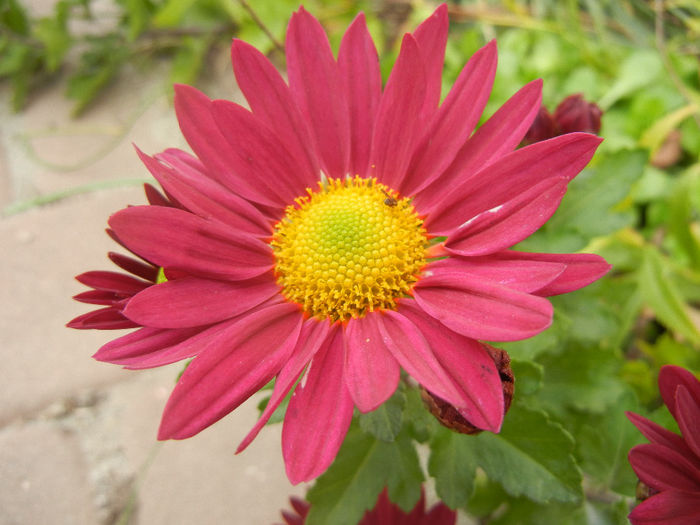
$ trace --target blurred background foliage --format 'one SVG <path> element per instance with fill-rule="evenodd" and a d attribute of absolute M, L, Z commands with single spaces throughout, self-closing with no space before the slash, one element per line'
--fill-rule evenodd
<path fill-rule="evenodd" d="M 673 423 L 661 405 L 656 384 L 659 367 L 669 363 L 700 371 L 700 0 L 504 0 L 449 2 L 451 24 L 444 71 L 444 97 L 466 60 L 487 41 L 497 37 L 499 52 L 498 72 L 485 119 L 523 84 L 540 77 L 544 80 L 543 104 L 551 110 L 566 96 L 579 92 L 602 109 L 602 145 L 592 162 L 573 182 L 555 217 L 517 249 L 550 252 L 586 251 L 602 254 L 614 267 L 608 276 L 586 289 L 553 299 L 556 314 L 552 328 L 530 340 L 502 345 L 510 354 L 516 379 L 516 398 L 501 435 L 454 436 L 426 417 L 414 392 L 401 391 L 376 414 L 363 416 L 353 426 L 337 461 L 308 495 L 314 504 L 309 522 L 322 523 L 329 516 L 346 516 L 348 522 L 377 496 L 356 480 L 374 479 L 388 457 L 414 465 L 418 461 L 408 442 L 428 443 L 432 449 L 426 469 L 435 480 L 438 495 L 451 505 L 465 509 L 482 524 L 624 523 L 635 493 L 636 479 L 626 460 L 629 448 L 644 440 L 623 415 L 628 409 L 666 424 Z M 59 0 L 50 15 L 34 19 L 20 0 L 0 0 L 0 79 L 11 86 L 13 108 L 21 112 L 48 80 L 65 83 L 66 95 L 75 101 L 75 116 L 102 102 L 102 91 L 127 67 L 146 71 L 154 61 L 169 63 L 170 75 L 164 82 L 196 83 L 212 54 L 226 49 L 233 35 L 252 43 L 284 68 L 283 42 L 287 21 L 299 0 L 119 0 L 113 3 L 91 0 Z M 423 0 L 309 0 L 303 4 L 325 25 L 336 50 L 347 23 L 362 9 L 379 49 L 383 71 L 388 74 L 398 51 L 398 37 L 430 14 L 438 3 Z M 390 496 L 408 509 L 423 478 L 420 469 L 406 468 L 409 481 L 388 479 Z"/>

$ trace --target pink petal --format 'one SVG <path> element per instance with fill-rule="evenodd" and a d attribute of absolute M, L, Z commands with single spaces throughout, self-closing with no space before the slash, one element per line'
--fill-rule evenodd
<path fill-rule="evenodd" d="M 480 213 L 506 203 L 543 180 L 552 177 L 561 177 L 569 180 L 576 176 L 590 160 L 602 139 L 592 135 L 581 133 L 571 133 L 533 144 L 509 154 L 483 169 L 475 176 L 461 183 L 444 201 L 439 203 L 426 220 L 426 226 L 430 232 L 448 232 Z"/>
<path fill-rule="evenodd" d="M 95 310 L 79 316 L 70 321 L 66 326 L 70 328 L 79 329 L 90 329 L 111 330 L 131 328 L 137 328 L 139 325 L 124 317 L 121 312 L 121 308 L 111 306 L 106 308 Z"/>
<path fill-rule="evenodd" d="M 97 290 L 90 290 L 73 296 L 73 299 L 81 303 L 100 305 L 115 305 L 125 299 L 125 295 L 112 292 Z"/>
<path fill-rule="evenodd" d="M 552 177 L 543 181 L 524 191 L 501 206 L 482 213 L 452 232 L 444 244 L 449 252 L 465 256 L 476 256 L 490 254 L 511 247 L 534 233 L 551 217 L 558 207 L 566 191 L 568 180 L 558 177 Z"/>
<path fill-rule="evenodd" d="M 177 359 L 165 362 L 159 359 L 159 364 L 154 366 L 158 366 L 196 355 L 197 344 L 191 346 L 192 353 L 184 353 L 178 352 L 180 344 L 203 331 L 202 327 L 171 330 L 145 327 L 111 341 L 100 348 L 92 357 L 96 360 L 125 366 L 129 368 L 146 368 L 150 367 L 138 366 L 145 363 L 149 364 L 164 354 L 173 355 L 177 354 Z"/>
<path fill-rule="evenodd" d="M 375 116 L 380 102 L 382 83 L 377 52 L 366 25 L 364 14 L 360 13 L 347 30 L 342 40 L 338 56 L 338 66 L 341 80 L 348 98 L 351 147 L 349 173 L 365 176 L 367 171 Z"/>
<path fill-rule="evenodd" d="M 468 274 L 458 275 L 451 272 L 440 272 L 438 267 L 433 275 L 429 275 L 420 279 L 414 289 L 414 297 L 422 309 L 456 332 L 471 338 L 492 341 L 514 341 L 534 336 L 550 326 L 553 312 L 551 304 L 545 299 L 517 291 L 498 284 L 475 278 Z"/>
<path fill-rule="evenodd" d="M 302 168 L 271 130 L 264 125 L 260 119 L 243 107 L 226 100 L 216 100 L 210 105 L 214 121 L 236 155 L 230 157 L 229 161 L 237 172 L 251 184 L 264 187 L 266 194 L 278 196 L 276 202 L 286 205 L 293 203 L 294 199 L 304 194 L 309 181 L 314 180 L 308 173 L 304 173 Z"/>
<path fill-rule="evenodd" d="M 301 169 L 299 175 L 305 185 L 314 188 L 319 176 L 319 162 L 311 141 L 311 133 L 299 110 L 293 100 L 289 89 L 279 72 L 265 56 L 252 46 L 238 39 L 234 39 L 231 50 L 231 54 L 234 70 L 238 84 L 245 96 L 253 113 L 260 117 L 270 129 L 274 129 Z"/>
<path fill-rule="evenodd" d="M 165 408 L 157 439 L 183 439 L 194 435 L 225 416 L 263 386 L 278 372 L 289 356 L 297 342 L 302 322 L 301 313 L 296 305 L 285 303 L 271 306 L 249 315 L 245 315 L 222 331 L 204 347 L 186 369 L 172 393 Z"/>
<path fill-rule="evenodd" d="M 700 470 L 700 458 L 694 457 L 694 453 L 690 449 L 681 436 L 664 428 L 657 424 L 637 414 L 630 412 L 625 412 L 627 417 L 650 442 L 665 446 L 679 452 L 685 457 L 696 465 Z"/>
<path fill-rule="evenodd" d="M 285 418 L 282 434 L 282 446 L 288 479 L 294 484 L 311 480 L 323 473 L 334 460 L 348 430 L 353 415 L 353 402 L 343 379 L 344 333 L 338 328 L 316 354 L 307 373 L 305 381 L 298 385 L 290 401 Z"/>
<path fill-rule="evenodd" d="M 208 221 L 192 214 L 178 209 L 150 206 L 136 206 L 122 210 L 111 216 L 109 223 L 119 237 L 130 249 L 158 265 L 191 273 L 197 276 L 219 279 L 244 280 L 263 274 L 272 268 L 273 262 L 270 247 L 255 237 L 234 231 L 217 223 Z"/>
<path fill-rule="evenodd" d="M 461 405 L 461 394 L 453 383 L 449 374 L 438 360 L 421 330 L 410 320 L 399 312 L 393 311 L 385 311 L 375 315 L 385 345 L 404 369 L 421 384 L 435 394 L 452 404 L 456 406 Z"/>
<path fill-rule="evenodd" d="M 361 412 L 369 412 L 374 410 L 391 396 L 397 388 L 400 377 L 400 368 L 398 363 L 386 346 L 378 325 L 379 314 L 371 313 L 362 318 L 350 320 L 346 328 L 345 347 L 345 360 L 344 379 L 355 404 Z"/>
<path fill-rule="evenodd" d="M 514 260 L 560 264 L 565 265 L 565 270 L 551 282 L 539 289 L 530 291 L 540 296 L 551 296 L 570 292 L 588 285 L 603 276 L 611 269 L 611 265 L 598 255 L 585 253 L 567 254 L 532 253 L 513 251 L 506 251 L 503 256 Z"/>
<path fill-rule="evenodd" d="M 700 458 L 700 407 L 684 385 L 678 385 L 676 392 L 676 405 L 677 419 L 681 432 L 686 443 L 692 450 L 697 458 Z"/>
<path fill-rule="evenodd" d="M 507 251 L 481 257 L 450 257 L 435 262 L 430 265 L 429 270 L 435 273 L 438 268 L 440 272 L 450 272 L 458 275 L 466 273 L 473 277 L 504 286 L 522 292 L 531 293 L 549 284 L 565 271 L 566 265 L 559 263 L 519 259 L 509 257 L 512 252 Z"/>
<path fill-rule="evenodd" d="M 140 158 L 150 172 L 158 181 L 162 187 L 187 209 L 203 218 L 216 220 L 234 229 L 260 236 L 269 236 L 271 232 L 270 222 L 251 203 L 222 186 L 202 173 L 183 163 L 178 159 L 173 159 L 169 153 L 165 152 L 153 158 L 136 149 Z M 178 167 L 172 167 L 165 164 L 170 159 L 178 163 Z"/>
<path fill-rule="evenodd" d="M 416 196 L 414 203 L 421 213 L 426 213 L 435 208 L 452 193 L 454 187 L 471 178 L 478 172 L 504 155 L 510 152 L 519 144 L 538 112 L 540 105 L 542 84 L 542 80 L 535 80 L 522 88 L 514 95 L 488 120 L 481 126 L 459 151 L 449 167 L 431 184 Z"/>
<path fill-rule="evenodd" d="M 208 171 L 219 182 L 230 190 L 248 199 L 258 203 L 284 209 L 285 203 L 279 201 L 276 195 L 267 193 L 265 186 L 260 186 L 255 180 L 246 178 L 247 173 L 240 174 L 236 171 L 242 163 L 240 153 L 231 148 L 228 142 L 215 122 L 211 111 L 212 101 L 202 93 L 192 87 L 176 84 L 174 104 L 181 131 L 191 148 L 207 167 Z"/>
<path fill-rule="evenodd" d="M 129 296 L 139 292 L 152 284 L 121 273 L 108 271 L 89 271 L 74 277 L 78 282 L 97 290 L 119 293 Z"/>
<path fill-rule="evenodd" d="M 676 390 L 679 385 L 685 386 L 688 390 L 696 405 L 700 405 L 700 381 L 689 371 L 681 367 L 670 365 L 666 365 L 661 367 L 659 374 L 659 389 L 665 404 L 675 419 L 678 420 L 676 404 Z"/>
<path fill-rule="evenodd" d="M 493 360 L 481 343 L 458 334 L 448 329 L 414 306 L 410 305 L 413 301 L 405 300 L 401 312 L 415 324 L 424 335 L 435 355 L 459 390 L 460 402 L 455 405 L 459 412 L 474 426 L 494 432 L 499 432 L 504 416 L 504 398 L 501 378 Z"/>
<path fill-rule="evenodd" d="M 668 490 L 652 496 L 635 507 L 629 515 L 629 519 L 633 525 L 695 525 L 700 522 L 700 492 L 685 492 L 673 490 Z"/>
<path fill-rule="evenodd" d="M 700 470 L 678 452 L 662 445 L 653 443 L 634 446 L 629 453 L 630 464 L 641 481 L 647 485 L 657 490 L 674 490 L 700 491 Z"/>
<path fill-rule="evenodd" d="M 172 206 L 168 199 L 159 192 L 155 187 L 150 184 L 146 183 L 144 187 L 145 192 L 148 203 L 155 206 Z"/>
<path fill-rule="evenodd" d="M 489 96 L 496 70 L 497 58 L 496 42 L 492 41 L 472 56 L 460 74 L 450 92 L 438 110 L 413 159 L 404 184 L 404 193 L 411 195 L 424 188 L 450 165 L 473 131 L 482 113 Z"/>
<path fill-rule="evenodd" d="M 345 91 L 326 34 L 318 21 L 302 7 L 292 15 L 287 32 L 286 45 L 287 65 L 290 88 L 293 97 L 313 132 L 324 172 L 330 177 L 339 178 L 347 174 L 350 151 L 350 139 L 348 109 Z"/>
<path fill-rule="evenodd" d="M 425 97 L 424 69 L 417 44 L 411 35 L 407 34 L 403 38 L 401 50 L 387 83 L 379 107 L 372 140 L 370 160 L 372 169 L 370 173 L 375 176 L 383 183 L 390 187 L 401 191 L 401 184 L 403 180 L 416 144 L 423 132 L 419 116 Z"/>
<path fill-rule="evenodd" d="M 121 254 L 113 252 L 108 252 L 108 258 L 116 265 L 128 272 L 144 279 L 150 282 L 155 282 L 157 277 L 158 268 L 149 264 L 142 262 Z"/>
<path fill-rule="evenodd" d="M 161 328 L 184 328 L 211 324 L 240 315 L 279 292 L 279 287 L 275 284 L 273 276 L 269 275 L 246 281 L 227 282 L 189 277 L 166 282 L 148 288 L 132 298 L 124 310 L 124 315 L 140 325 Z"/>
<path fill-rule="evenodd" d="M 413 34 L 415 40 L 418 46 L 422 60 L 425 66 L 426 76 L 426 89 L 424 105 L 421 112 L 424 120 L 428 119 L 436 109 L 440 100 L 442 81 L 442 72 L 449 24 L 447 4 L 440 4 L 432 15 L 420 24 Z"/>
<path fill-rule="evenodd" d="M 329 339 L 330 327 L 329 323 L 312 318 L 306 321 L 303 326 L 296 346 L 289 359 L 282 368 L 276 379 L 273 392 L 263 412 L 255 425 L 237 448 L 236 453 L 240 453 L 251 443 L 292 388 L 309 362 L 321 347 Z"/>

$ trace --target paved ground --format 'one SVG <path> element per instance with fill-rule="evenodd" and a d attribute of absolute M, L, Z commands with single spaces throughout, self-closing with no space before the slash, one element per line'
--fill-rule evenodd
<path fill-rule="evenodd" d="M 128 371 L 92 360 L 91 355 L 115 333 L 75 331 L 63 327 L 68 320 L 90 308 L 69 298 L 84 289 L 72 276 L 89 269 L 112 269 L 105 252 L 116 247 L 103 232 L 109 214 L 127 205 L 144 203 L 141 188 L 121 181 L 148 177 L 132 150 L 132 141 L 149 153 L 183 144 L 162 80 L 167 76 L 155 74 L 146 79 L 133 75 L 113 87 L 103 100 L 79 120 L 72 120 L 61 86 L 50 86 L 21 114 L 10 114 L 7 92 L 0 91 L 0 207 L 6 211 L 0 218 L 0 277 L 0 400 L 0 525 L 93 525 L 268 524 L 276 521 L 290 494 L 301 494 L 304 487 L 292 487 L 285 477 L 281 456 L 279 425 L 266 428 L 246 452 L 236 457 L 233 450 L 257 418 L 256 399 L 196 437 L 186 441 L 157 443 L 155 437 L 161 412 L 179 369 L 178 365 L 150 371 Z M 117 187 L 83 193 L 11 214 L 6 213 L 31 199 L 90 184 L 113 184 Z M 235 98 L 233 77 L 224 58 L 212 65 L 214 81 L 207 90 L 212 96 Z"/>

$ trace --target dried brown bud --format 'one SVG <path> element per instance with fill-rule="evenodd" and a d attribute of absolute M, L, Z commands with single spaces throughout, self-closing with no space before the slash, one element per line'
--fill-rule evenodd
<path fill-rule="evenodd" d="M 557 106 L 553 118 L 559 134 L 575 132 L 584 132 L 596 134 L 600 131 L 602 111 L 595 103 L 588 102 L 584 99 L 582 94 L 578 93 L 567 97 Z"/>
<path fill-rule="evenodd" d="M 465 434 L 477 434 L 483 431 L 476 427 L 460 414 L 454 406 L 422 387 L 421 388 L 421 395 L 424 402 L 431 413 L 442 425 L 454 431 Z M 482 343 L 494 361 L 499 372 L 503 387 L 504 401 L 504 413 L 506 413 L 510 407 L 514 392 L 514 377 L 510 365 L 510 359 L 506 351 Z"/>
<path fill-rule="evenodd" d="M 538 113 L 526 134 L 522 142 L 523 145 L 527 145 L 531 144 L 552 138 L 557 135 L 557 131 L 554 119 L 545 106 L 541 106 Z"/>

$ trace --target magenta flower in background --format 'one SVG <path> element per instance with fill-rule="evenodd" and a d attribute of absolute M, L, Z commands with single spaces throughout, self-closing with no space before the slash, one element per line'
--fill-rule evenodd
<path fill-rule="evenodd" d="M 457 516 L 456 511 L 449 509 L 443 502 L 438 502 L 428 509 L 425 508 L 425 494 L 421 489 L 421 497 L 409 514 L 405 512 L 399 507 L 390 501 L 386 487 L 380 494 L 374 507 L 366 512 L 358 525 L 455 525 Z M 286 525 L 304 525 L 311 505 L 307 501 L 291 496 L 290 501 L 293 511 L 283 510 L 282 515 Z"/>
<path fill-rule="evenodd" d="M 158 439 L 182 439 L 195 435 L 236 408 L 274 377 L 274 392 L 262 416 L 237 450 L 245 449 L 293 387 L 283 427 L 282 446 L 288 477 L 294 484 L 318 477 L 333 461 L 351 422 L 354 406 L 364 413 L 376 409 L 396 391 L 402 368 L 430 392 L 451 405 L 476 428 L 499 432 L 504 416 L 504 396 L 499 372 L 481 340 L 510 341 L 531 337 L 550 326 L 553 307 L 545 297 L 577 290 L 605 274 L 610 266 L 598 255 L 524 253 L 509 249 L 538 229 L 556 210 L 570 180 L 588 163 L 601 139 L 577 132 L 516 150 L 540 107 L 541 81 L 524 86 L 475 132 L 496 72 L 496 44 L 491 41 L 470 59 L 441 105 L 441 75 L 448 28 L 447 8 L 443 5 L 412 34 L 405 34 L 393 72 L 382 89 L 378 57 L 361 13 L 347 30 L 336 61 L 320 23 L 302 8 L 291 17 L 286 40 L 288 84 L 262 53 L 238 39 L 232 44 L 233 71 L 251 110 L 226 100 L 211 100 L 191 86 L 176 86 L 175 108 L 182 132 L 196 156 L 175 149 L 153 156 L 138 154 L 175 206 L 134 206 L 114 214 L 108 222 L 120 241 L 131 251 L 165 270 L 166 283 L 146 282 L 121 311 L 126 318 L 142 328 L 103 346 L 94 358 L 135 368 L 158 366 L 194 356 L 166 404 Z"/>
<path fill-rule="evenodd" d="M 700 381 L 690 372 L 680 367 L 668 365 L 661 367 L 659 377 L 659 389 L 664 402 L 678 424 L 681 432 L 680 436 L 637 414 L 627 412 L 629 419 L 651 443 L 634 446 L 628 455 L 630 463 L 641 482 L 649 488 L 652 495 L 641 503 L 630 513 L 629 518 L 634 525 L 648 524 L 661 525 L 694 525 L 700 522 Z"/>

